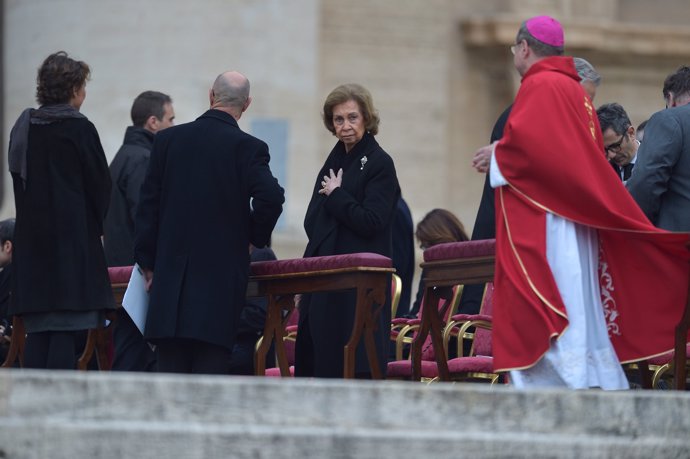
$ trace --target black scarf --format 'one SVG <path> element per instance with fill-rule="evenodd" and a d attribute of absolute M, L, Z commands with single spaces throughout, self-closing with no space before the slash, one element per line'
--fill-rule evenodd
<path fill-rule="evenodd" d="M 27 160 L 28 138 L 29 127 L 31 124 L 38 125 L 42 125 L 49 124 L 71 118 L 87 118 L 73 107 L 67 104 L 57 104 L 53 105 L 43 106 L 37 109 L 28 108 L 24 110 L 17 120 L 11 131 L 8 158 L 10 172 L 21 177 L 24 189 L 26 188 L 27 174 Z"/>

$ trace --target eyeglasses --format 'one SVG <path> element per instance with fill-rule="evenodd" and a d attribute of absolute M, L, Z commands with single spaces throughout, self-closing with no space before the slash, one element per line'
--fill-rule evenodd
<path fill-rule="evenodd" d="M 620 152 L 622 144 L 624 141 L 626 137 L 626 133 L 624 133 L 619 141 L 604 147 L 605 154 L 606 153 L 610 152 L 612 153 L 616 153 Z"/>
<path fill-rule="evenodd" d="M 522 42 L 516 43 L 510 46 L 510 50 L 513 55 L 515 55 L 518 47 Z"/>

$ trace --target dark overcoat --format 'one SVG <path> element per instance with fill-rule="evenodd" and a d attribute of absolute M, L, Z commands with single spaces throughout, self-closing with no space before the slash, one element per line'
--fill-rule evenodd
<path fill-rule="evenodd" d="M 16 214 L 16 221 L 13 249 L 13 265 L 14 275 L 10 313 L 15 314 L 70 311 L 81 312 L 114 308 L 114 304 L 101 240 L 103 220 L 108 206 L 111 184 L 106 158 L 95 126 L 85 118 L 71 118 L 45 125 L 31 125 L 29 129 L 27 157 L 27 179 L 25 189 L 21 177 L 13 174 Z"/>
<path fill-rule="evenodd" d="M 378 144 L 372 135 L 366 133 L 348 154 L 347 160 L 343 161 L 346 155 L 343 142 L 337 143 L 317 176 L 304 224 L 309 241 L 304 256 L 309 257 L 362 252 L 371 252 L 392 257 L 392 224 L 400 190 L 393 160 Z M 343 348 L 349 338 L 354 317 L 355 292 L 337 292 L 304 296 L 300 305 L 300 326 L 296 351 L 296 374 L 302 376 L 343 377 Z M 386 366 L 391 314 L 389 298 L 381 313 L 376 336 L 378 355 L 384 374 Z M 340 164 L 344 165 L 341 185 L 328 196 L 318 194 L 320 183 L 331 167 L 336 172 Z M 356 372 L 361 374 L 370 372 L 363 344 L 359 344 L 356 359 Z"/>
<path fill-rule="evenodd" d="M 154 134 L 141 127 L 129 126 L 126 131 L 123 144 L 114 157 L 109 169 L 113 185 L 109 207 L 104 224 L 104 249 L 108 266 L 130 266 L 134 264 L 134 223 L 136 208 L 139 201 L 139 194 L 147 169 L 154 137 Z"/>
<path fill-rule="evenodd" d="M 156 134 L 147 174 L 141 191 L 135 224 L 135 258 L 139 265 L 154 272 L 144 336 L 151 341 L 169 338 L 194 339 L 232 349 L 241 309 L 245 302 L 249 265 L 249 242 L 258 247 L 266 246 L 282 209 L 284 192 L 270 171 L 268 147 L 265 143 L 241 131 L 233 117 L 219 110 L 210 110 L 193 122 L 169 128 Z"/>

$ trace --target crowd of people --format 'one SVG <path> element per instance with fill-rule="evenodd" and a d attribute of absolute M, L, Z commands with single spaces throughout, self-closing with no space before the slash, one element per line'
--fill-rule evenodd
<path fill-rule="evenodd" d="M 134 101 L 122 145 L 109 167 L 94 125 L 80 112 L 90 68 L 61 51 L 45 58 L 37 77 L 37 109 L 25 109 L 12 129 L 8 159 L 14 186 L 16 219 L 0 222 L 0 351 L 10 331 L 9 317 L 22 316 L 27 333 L 24 367 L 73 370 L 79 348 L 79 332 L 103 324 L 106 311 L 115 309 L 106 267 L 135 265 L 141 271 L 151 298 L 143 335 L 123 307 L 116 311 L 113 370 L 227 374 L 251 374 L 254 345 L 262 333 L 266 302 L 245 299 L 250 261 L 277 259 L 269 247 L 271 234 L 282 211 L 284 191 L 270 170 L 268 145 L 240 129 L 237 122 L 251 105 L 249 80 L 237 71 L 221 73 L 208 93 L 209 109 L 193 122 L 174 126 L 173 98 L 158 91 L 144 91 Z M 496 371 L 508 372 L 515 387 L 628 388 L 621 364 L 658 355 L 672 349 L 673 331 L 685 304 L 689 276 L 690 186 L 690 135 L 690 67 L 682 67 L 663 82 L 666 108 L 635 128 L 622 105 L 613 101 L 595 109 L 593 102 L 602 78 L 587 60 L 565 56 L 564 32 L 558 20 L 541 15 L 522 22 L 510 51 L 522 82 L 515 100 L 497 119 L 488 145 L 475 151 L 471 166 L 487 175 L 471 239 L 497 239 L 493 338 Z M 424 289 L 421 281 L 413 302 L 414 237 L 422 250 L 437 244 L 470 240 L 463 223 L 447 209 L 432 209 L 413 231 L 412 214 L 402 197 L 393 158 L 376 141 L 380 119 L 369 90 L 358 84 L 344 84 L 331 91 L 323 105 L 323 123 L 337 141 L 317 174 L 303 224 L 308 240 L 303 257 L 372 252 L 391 257 L 404 282 L 399 316 L 416 316 Z M 343 351 L 353 322 L 355 298 L 351 291 L 301 295 L 295 357 L 295 376 L 343 377 Z M 390 307 L 382 307 L 375 339 L 383 373 L 388 356 Z M 483 285 L 466 286 L 459 311 L 478 313 Z M 368 360 L 359 346 L 356 376 L 369 378 Z"/>

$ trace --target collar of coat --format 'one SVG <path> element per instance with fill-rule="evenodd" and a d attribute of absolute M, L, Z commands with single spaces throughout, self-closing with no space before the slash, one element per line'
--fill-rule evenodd
<path fill-rule="evenodd" d="M 223 111 L 215 109 L 210 109 L 199 117 L 198 119 L 207 118 L 212 118 L 217 119 L 221 121 L 226 122 L 236 127 L 238 127 L 237 121 L 234 117 L 227 113 Z"/>

